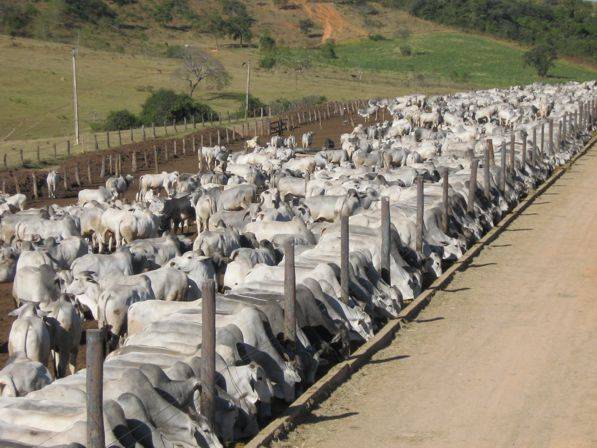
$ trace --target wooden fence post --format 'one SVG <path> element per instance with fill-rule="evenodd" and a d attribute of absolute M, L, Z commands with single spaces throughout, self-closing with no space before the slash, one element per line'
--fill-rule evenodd
<path fill-rule="evenodd" d="M 137 170 L 137 155 L 136 151 L 133 151 L 131 155 L 131 170 L 134 174 Z"/>
<path fill-rule="evenodd" d="M 38 199 L 38 193 L 37 180 L 35 172 L 31 172 L 32 180 L 33 197 L 36 199 Z"/>
<path fill-rule="evenodd" d="M 177 155 L 177 142 L 175 139 L 173 142 L 173 157 L 176 157 Z"/>
<path fill-rule="evenodd" d="M 104 345 L 103 330 L 93 329 L 88 329 L 86 332 L 86 389 L 87 429 L 87 446 L 90 448 L 105 448 L 105 442 L 103 412 L 103 371 Z"/>
<path fill-rule="evenodd" d="M 155 169 L 155 173 L 159 173 L 158 158 L 158 150 L 156 146 L 154 146 L 154 155 Z"/>
<path fill-rule="evenodd" d="M 118 136 L 118 145 L 119 147 L 122 146 L 122 134 L 120 129 L 119 129 L 117 134 Z"/>
<path fill-rule="evenodd" d="M 4 153 L 3 156 L 3 162 L 5 170 L 7 167 L 8 169 L 7 158 L 7 153 Z"/>
<path fill-rule="evenodd" d="M 177 132 L 176 121 L 177 120 L 173 119 L 173 127 L 175 135 Z"/>
<path fill-rule="evenodd" d="M 550 154 L 554 154 L 554 126 L 553 119 L 550 118 L 548 124 L 549 127 L 548 148 Z"/>
<path fill-rule="evenodd" d="M 24 153 L 23 149 L 21 149 L 19 150 L 20 162 L 21 166 L 24 166 Z"/>
<path fill-rule="evenodd" d="M 500 170 L 500 191 L 503 195 L 505 193 L 506 177 L 506 145 L 505 141 L 503 141 L 501 147 L 501 158 L 500 163 L 501 161 Z"/>
<path fill-rule="evenodd" d="M 284 293 L 285 297 L 284 306 L 284 333 L 285 339 L 290 345 L 292 351 L 296 350 L 296 317 L 295 313 L 296 301 L 296 286 L 295 271 L 294 248 L 294 241 L 293 237 L 288 237 L 284 244 Z"/>
<path fill-rule="evenodd" d="M 221 145 L 221 141 L 220 128 L 218 128 L 217 131 L 217 145 L 219 146 Z"/>
<path fill-rule="evenodd" d="M 346 305 L 349 300 L 349 215 L 343 208 L 341 211 L 341 230 L 340 234 L 341 242 L 340 253 L 341 263 L 341 299 Z"/>
<path fill-rule="evenodd" d="M 474 215 L 474 208 L 476 195 L 477 185 L 477 171 L 479 159 L 475 158 L 471 160 L 470 168 L 469 189 L 468 201 L 467 206 L 467 211 L 470 215 Z"/>
<path fill-rule="evenodd" d="M 101 161 L 100 180 L 104 178 L 105 178 L 106 172 L 106 158 L 103 156 L 102 155 Z"/>
<path fill-rule="evenodd" d="M 71 147 L 70 140 L 67 140 L 66 145 L 66 152 L 68 157 L 72 156 L 71 155 Z"/>
<path fill-rule="evenodd" d="M 63 169 L 63 182 L 64 190 L 67 191 L 68 189 L 68 177 L 67 166 L 64 166 Z"/>
<path fill-rule="evenodd" d="M 156 139 L 156 131 L 155 124 L 156 123 L 152 122 L 152 131 L 153 139 Z"/>
<path fill-rule="evenodd" d="M 143 153 L 144 161 L 144 167 L 145 169 L 149 168 L 148 155 L 147 151 L 145 148 Z"/>
<path fill-rule="evenodd" d="M 513 131 L 511 134 L 510 143 L 509 166 L 512 176 L 514 176 L 515 168 L 515 134 Z"/>
<path fill-rule="evenodd" d="M 81 185 L 80 176 L 80 172 L 79 163 L 78 161 L 75 165 L 75 182 L 78 187 L 82 186 Z"/>
<path fill-rule="evenodd" d="M 133 129 L 134 128 L 130 127 L 130 138 L 131 142 L 134 142 L 134 134 Z"/>
<path fill-rule="evenodd" d="M 146 133 L 144 125 L 141 126 L 142 136 L 142 141 L 146 141 Z"/>
<path fill-rule="evenodd" d="M 537 143 L 537 126 L 533 127 L 532 138 L 532 144 L 531 159 L 531 163 L 534 164 L 536 159 Z"/>
<path fill-rule="evenodd" d="M 167 128 L 167 124 L 166 120 L 164 120 L 163 125 L 164 130 L 164 134 L 167 136 L 168 135 Z"/>
<path fill-rule="evenodd" d="M 215 293 L 215 285 L 214 281 L 210 279 L 203 283 L 202 298 L 202 333 L 201 356 L 201 381 L 202 385 L 200 399 L 201 414 L 205 416 L 208 424 L 213 431 L 215 428 L 216 397 L 215 390 L 215 367 L 216 357 L 215 353 L 216 337 L 215 314 L 216 314 Z"/>
<path fill-rule="evenodd" d="M 490 179 L 489 152 L 489 148 L 487 145 L 484 149 L 483 177 L 484 194 L 487 200 L 491 202 L 491 188 Z M 492 140 L 488 140 L 488 142 L 490 141 Z"/>
<path fill-rule="evenodd" d="M 182 139 L 182 152 L 183 156 L 186 156 L 186 139 L 184 136 Z"/>
<path fill-rule="evenodd" d="M 186 115 L 183 119 L 184 126 L 184 130 L 187 130 L 187 120 Z"/>
<path fill-rule="evenodd" d="M 164 158 L 165 162 L 167 162 L 169 161 L 169 157 L 168 144 L 166 141 L 164 144 Z"/>
<path fill-rule="evenodd" d="M 111 147 L 110 140 L 110 132 L 108 131 L 106 131 L 106 142 L 107 148 L 110 148 Z"/>
<path fill-rule="evenodd" d="M 92 180 L 91 163 L 89 159 L 87 161 L 87 172 L 88 184 L 90 185 L 92 184 Z"/>
<path fill-rule="evenodd" d="M 526 171 L 527 150 L 527 139 L 528 135 L 524 129 L 522 132 L 523 143 L 522 141 L 522 151 L 521 155 L 522 163 L 522 171 Z"/>
<path fill-rule="evenodd" d="M 113 174 L 113 161 L 112 154 L 109 154 L 108 157 L 108 173 L 109 175 Z"/>
<path fill-rule="evenodd" d="M 445 234 L 448 235 L 449 225 L 449 170 L 446 166 L 443 171 L 442 196 L 442 229 Z"/>
<path fill-rule="evenodd" d="M 416 251 L 422 256 L 423 244 L 423 234 L 424 202 L 424 188 L 423 179 L 420 175 L 416 177 L 417 195 L 416 223 Z"/>
<path fill-rule="evenodd" d="M 545 148 L 544 146 L 545 140 L 545 123 L 541 123 L 541 127 L 540 144 L 540 153 L 542 154 L 546 153 L 544 152 Z"/>
<path fill-rule="evenodd" d="M 37 162 L 39 163 L 41 161 L 40 152 L 40 144 L 37 144 L 36 153 Z"/>
<path fill-rule="evenodd" d="M 381 279 L 391 286 L 390 254 L 391 244 L 390 222 L 391 222 L 390 216 L 389 197 L 383 196 L 381 202 Z"/>
<path fill-rule="evenodd" d="M 56 161 L 57 157 L 57 146 L 55 142 L 53 145 L 54 158 Z"/>

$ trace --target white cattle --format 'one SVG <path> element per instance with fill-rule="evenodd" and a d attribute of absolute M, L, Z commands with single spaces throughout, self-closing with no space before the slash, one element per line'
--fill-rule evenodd
<path fill-rule="evenodd" d="M 159 189 L 163 189 L 169 197 L 174 191 L 176 182 L 178 181 L 179 175 L 177 171 L 170 173 L 164 171 L 158 174 L 148 174 L 142 175 L 139 179 L 139 192 L 137 198 L 138 200 L 142 200 L 147 192 L 151 190 L 159 191 Z"/>
<path fill-rule="evenodd" d="M 93 201 L 99 203 L 108 203 L 116 198 L 117 194 L 113 191 L 108 190 L 106 187 L 101 186 L 97 189 L 83 189 L 78 192 L 78 205 L 84 205 Z"/>
<path fill-rule="evenodd" d="M 14 356 L 0 372 L 0 397 L 20 397 L 25 396 L 31 392 L 41 389 L 51 383 L 52 379 L 46 366 L 39 362 L 28 359 L 23 353 L 19 352 Z"/>
<path fill-rule="evenodd" d="M 59 177 L 59 176 L 57 172 L 58 171 L 52 170 L 47 174 L 46 181 L 48 192 L 48 196 L 51 198 L 56 198 L 56 190 Z"/>
<path fill-rule="evenodd" d="M 310 131 L 309 132 L 303 133 L 301 141 L 302 143 L 302 147 L 303 149 L 307 149 L 312 145 L 314 133 Z"/>
<path fill-rule="evenodd" d="M 47 364 L 50 355 L 51 343 L 50 334 L 43 320 L 38 314 L 38 310 L 34 304 L 28 303 L 8 314 L 18 318 L 12 323 L 8 341 L 8 351 L 11 356 L 19 354 L 33 361 L 39 362 L 43 365 Z"/>

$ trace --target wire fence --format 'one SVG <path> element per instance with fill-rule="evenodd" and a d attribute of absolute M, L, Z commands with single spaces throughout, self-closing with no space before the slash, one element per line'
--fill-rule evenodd
<path fill-rule="evenodd" d="M 329 102 L 307 107 L 298 107 L 285 111 L 277 111 L 270 106 L 252 109 L 246 119 L 238 116 L 238 112 L 225 112 L 212 117 L 198 116 L 190 116 L 178 121 L 163 122 L 124 130 L 82 133 L 77 144 L 74 137 L 62 137 L 23 141 L 10 141 L 0 142 L 0 170 L 23 168 L 35 169 L 59 164 L 75 155 L 91 153 L 95 151 L 118 148 L 135 143 L 180 137 L 208 129 L 225 128 L 243 136 L 265 135 L 270 123 L 283 118 L 292 126 L 330 118 L 339 115 L 346 110 L 354 112 L 366 103 L 362 100 L 354 100 L 347 102 Z"/>
<path fill-rule="evenodd" d="M 21 149 L 12 154 L 4 153 L 0 173 L 0 190 L 9 194 L 24 193 L 35 199 L 50 196 L 46 183 L 47 173 L 53 169 L 57 170 L 61 179 L 56 189 L 59 197 L 72 197 L 80 188 L 102 184 L 107 176 L 128 173 L 158 172 L 175 159 L 197 157 L 197 168 L 200 169 L 201 147 L 219 145 L 231 146 L 255 137 L 268 138 L 272 135 L 279 135 L 283 132 L 291 132 L 301 126 L 317 124 L 322 127 L 324 121 L 339 117 L 354 126 L 358 118 L 357 112 L 366 103 L 360 99 L 349 102 L 329 102 L 307 108 L 290 110 L 277 116 L 270 116 L 260 111 L 245 121 L 228 120 L 223 116 L 217 121 L 184 120 L 180 123 L 162 126 L 91 134 L 77 146 L 66 140 L 50 142 L 44 153 L 41 144 Z"/>

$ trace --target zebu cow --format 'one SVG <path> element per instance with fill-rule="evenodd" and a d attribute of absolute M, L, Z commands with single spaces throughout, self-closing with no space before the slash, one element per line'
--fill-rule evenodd
<path fill-rule="evenodd" d="M 46 181 L 48 192 L 48 196 L 51 198 L 56 198 L 56 188 L 59 178 L 57 171 L 53 170 L 52 170 L 47 174 Z"/>
<path fill-rule="evenodd" d="M 41 389 L 51 383 L 52 379 L 46 366 L 39 362 L 28 359 L 23 353 L 19 352 L 12 358 L 10 358 L 7 364 L 0 372 L 0 397 L 20 397 L 25 396 L 31 392 Z"/>
<path fill-rule="evenodd" d="M 301 141 L 303 149 L 307 149 L 312 146 L 314 133 L 310 131 L 309 132 L 303 133 Z"/>
<path fill-rule="evenodd" d="M 179 174 L 177 171 L 170 173 L 164 171 L 158 174 L 148 174 L 142 175 L 139 179 L 139 192 L 137 196 L 137 200 L 141 201 L 148 190 L 153 190 L 157 192 L 162 188 L 169 197 L 174 191 L 176 182 L 178 181 Z"/>

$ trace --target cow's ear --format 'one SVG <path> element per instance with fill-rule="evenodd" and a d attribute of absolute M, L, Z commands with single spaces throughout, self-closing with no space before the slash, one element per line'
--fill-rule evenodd
<path fill-rule="evenodd" d="M 14 317 L 18 317 L 20 313 L 24 308 L 27 304 L 24 304 L 19 307 L 13 310 L 8 313 L 8 316 Z"/>

